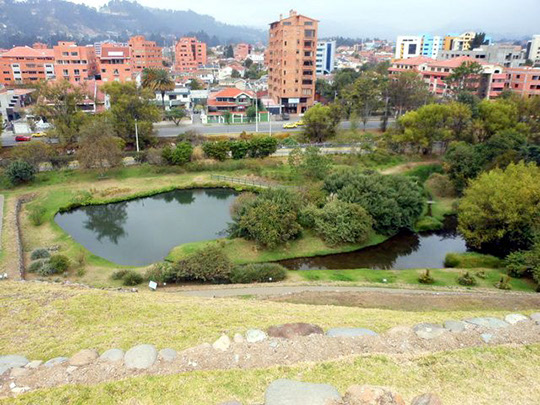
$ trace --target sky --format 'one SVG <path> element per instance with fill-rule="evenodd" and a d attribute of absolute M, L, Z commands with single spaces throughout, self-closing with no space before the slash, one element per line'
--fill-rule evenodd
<path fill-rule="evenodd" d="M 441 35 L 469 30 L 484 31 L 496 38 L 515 38 L 528 37 L 533 34 L 540 34 L 540 0 L 355 0 L 196 0 L 137 0 L 140 4 L 151 7 L 184 10 L 190 9 L 198 13 L 210 15 L 222 22 L 237 25 L 245 25 L 267 30 L 268 23 L 278 19 L 280 14 L 287 15 L 291 7 L 302 14 L 320 20 L 319 36 L 379 37 L 393 40 L 397 34 L 416 34 L 425 33 Z M 74 2 L 96 7 L 105 4 L 107 0 L 69 0 Z"/>

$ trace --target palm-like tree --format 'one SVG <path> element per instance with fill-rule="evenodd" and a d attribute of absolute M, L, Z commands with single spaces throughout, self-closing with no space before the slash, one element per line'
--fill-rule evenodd
<path fill-rule="evenodd" d="M 165 111 L 165 107 L 164 96 L 166 92 L 175 89 L 175 83 L 166 70 L 163 69 L 147 68 L 143 72 L 143 76 L 142 83 L 143 87 L 148 88 L 154 91 L 154 92 L 159 91 L 162 97 L 162 106 Z"/>

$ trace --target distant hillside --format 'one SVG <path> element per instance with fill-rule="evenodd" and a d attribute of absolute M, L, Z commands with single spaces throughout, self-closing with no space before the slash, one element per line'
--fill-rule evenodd
<path fill-rule="evenodd" d="M 0 0 L 0 47 L 8 48 L 17 45 L 30 44 L 37 41 L 53 44 L 59 40 L 74 39 L 81 43 L 87 43 L 107 39 L 125 41 L 133 34 L 144 34 L 150 39 L 158 41 L 161 45 L 170 43 L 175 36 L 197 33 L 198 37 L 212 45 L 232 43 L 243 41 L 251 42 L 266 41 L 266 34 L 263 30 L 225 24 L 217 21 L 212 17 L 189 11 L 166 10 L 144 7 L 134 1 L 120 0 L 112 0 L 99 10 L 94 8 L 61 0 L 30 0 L 26 1 Z"/>

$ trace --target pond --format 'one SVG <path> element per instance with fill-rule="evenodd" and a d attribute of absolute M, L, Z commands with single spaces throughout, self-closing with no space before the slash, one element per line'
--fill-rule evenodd
<path fill-rule="evenodd" d="M 192 242 L 214 239 L 221 237 L 231 219 L 229 209 L 238 193 L 230 189 L 194 189 L 190 190 L 178 190 L 123 202 L 83 207 L 68 212 L 56 214 L 55 222 L 75 240 L 94 254 L 115 263 L 123 265 L 144 266 L 163 260 L 172 248 L 179 245 Z"/>
<path fill-rule="evenodd" d="M 297 270 L 324 269 L 356 269 L 360 268 L 387 269 L 434 268 L 443 268 L 446 254 L 452 252 L 460 253 L 468 251 L 465 241 L 457 231 L 457 217 L 448 215 L 445 220 L 443 229 L 431 232 L 423 232 L 419 234 L 404 232 L 397 235 L 378 245 L 347 253 L 305 258 L 300 258 L 280 261 L 281 264 L 290 269 Z"/>

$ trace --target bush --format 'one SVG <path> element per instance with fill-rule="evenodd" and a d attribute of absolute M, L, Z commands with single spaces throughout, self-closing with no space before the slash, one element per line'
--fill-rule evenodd
<path fill-rule="evenodd" d="M 477 283 L 476 279 L 472 276 L 471 276 L 469 272 L 465 272 L 457 279 L 458 283 L 459 284 L 465 286 L 473 286 L 477 285 Z"/>
<path fill-rule="evenodd" d="M 510 277 L 506 275 L 507 276 L 501 276 L 500 280 L 495 284 L 495 287 L 502 290 L 511 290 L 510 279 Z"/>
<path fill-rule="evenodd" d="M 36 204 L 29 207 L 29 218 L 31 222 L 34 226 L 40 226 L 44 221 L 44 217 L 46 213 L 46 211 L 45 207 L 39 204 Z"/>
<path fill-rule="evenodd" d="M 502 265 L 502 260 L 494 256 L 472 252 L 466 252 L 464 253 L 448 253 L 445 258 L 445 262 L 444 263 L 445 267 L 458 268 L 500 268 Z"/>
<path fill-rule="evenodd" d="M 517 251 L 508 255 L 504 260 L 504 266 L 510 276 L 520 278 L 526 275 L 531 272 L 531 268 L 528 262 L 527 252 L 523 251 Z"/>
<path fill-rule="evenodd" d="M 455 268 L 459 266 L 460 262 L 458 255 L 458 254 L 453 253 L 449 253 L 445 256 L 444 265 L 447 268 Z"/>
<path fill-rule="evenodd" d="M 236 160 L 245 158 L 250 148 L 250 142 L 248 141 L 242 140 L 238 140 L 236 141 L 232 141 L 229 143 L 229 147 L 231 152 L 232 158 Z"/>
<path fill-rule="evenodd" d="M 50 258 L 50 252 L 46 249 L 42 248 L 39 248 L 32 251 L 30 256 L 31 260 L 35 260 L 39 259 Z"/>
<path fill-rule="evenodd" d="M 128 273 L 128 270 L 124 269 L 122 269 L 114 272 L 110 277 L 113 280 L 122 280 L 124 276 Z"/>
<path fill-rule="evenodd" d="M 12 185 L 16 185 L 32 181 L 35 176 L 35 168 L 31 164 L 21 160 L 18 160 L 11 163 L 6 169 L 4 173 L 7 178 Z"/>
<path fill-rule="evenodd" d="M 191 255 L 187 259 L 179 261 L 175 264 L 177 280 L 212 282 L 223 282 L 228 280 L 231 271 L 233 267 L 232 263 L 225 253 L 218 246 L 208 246 L 203 249 Z"/>
<path fill-rule="evenodd" d="M 419 283 L 424 284 L 433 284 L 435 283 L 435 279 L 431 276 L 430 271 L 431 270 L 427 269 L 426 270 L 423 274 L 419 276 L 418 281 Z"/>
<path fill-rule="evenodd" d="M 179 142 L 174 149 L 169 146 L 165 147 L 162 151 L 162 157 L 166 160 L 168 164 L 175 165 L 183 165 L 189 162 L 191 158 L 193 152 L 193 148 L 190 143 L 186 142 Z"/>
<path fill-rule="evenodd" d="M 417 232 L 421 232 L 438 230 L 443 228 L 443 223 L 434 217 L 426 216 L 422 218 L 415 224 L 415 229 Z"/>
<path fill-rule="evenodd" d="M 160 262 L 153 265 L 147 270 L 144 277 L 146 281 L 154 281 L 158 283 L 163 283 L 172 282 L 176 281 L 176 272 L 172 264 L 167 262 Z"/>
<path fill-rule="evenodd" d="M 276 152 L 278 144 L 278 140 L 269 136 L 260 136 L 252 139 L 249 143 L 249 156 L 253 158 L 263 158 L 271 155 Z"/>
<path fill-rule="evenodd" d="M 229 150 L 229 142 L 225 141 L 215 141 L 211 142 L 205 142 L 202 146 L 203 151 L 208 158 L 214 159 L 219 161 L 223 161 L 227 158 Z"/>
<path fill-rule="evenodd" d="M 33 261 L 28 268 L 28 272 L 31 273 L 40 273 L 42 269 L 44 266 L 49 264 L 49 260 L 45 258 L 41 259 L 38 259 Z"/>
<path fill-rule="evenodd" d="M 364 209 L 359 205 L 336 200 L 326 204 L 322 209 L 318 210 L 315 220 L 315 230 L 325 241 L 331 245 L 337 245 L 343 243 L 360 243 L 367 240 L 372 229 L 373 222 L 371 218 Z"/>
<path fill-rule="evenodd" d="M 41 266 L 37 266 L 36 271 L 37 274 L 43 276 L 48 276 L 59 273 L 51 266 L 49 260 L 44 260 Z"/>
<path fill-rule="evenodd" d="M 50 265 L 54 271 L 55 274 L 62 273 L 68 270 L 70 264 L 69 260 L 66 256 L 59 254 L 55 254 L 50 257 L 49 262 Z"/>
<path fill-rule="evenodd" d="M 230 274 L 230 282 L 237 284 L 258 283 L 275 282 L 284 280 L 287 276 L 287 272 L 286 268 L 279 264 L 275 263 L 264 263 L 260 264 L 251 264 L 235 267 Z"/>
<path fill-rule="evenodd" d="M 420 183 L 425 183 L 432 175 L 437 174 L 443 174 L 443 167 L 439 164 L 431 164 L 429 165 L 420 165 L 406 172 L 406 176 L 412 177 L 416 177 Z"/>
<path fill-rule="evenodd" d="M 451 198 L 456 196 L 456 192 L 453 184 L 449 177 L 446 175 L 438 173 L 432 173 L 426 182 L 425 185 L 428 190 L 433 196 L 441 198 Z"/>
<path fill-rule="evenodd" d="M 142 283 L 143 281 L 143 277 L 138 273 L 132 270 L 127 270 L 123 277 L 122 278 L 122 284 L 125 286 L 135 286 Z"/>
<path fill-rule="evenodd" d="M 164 160 L 163 155 L 163 151 L 159 149 L 154 148 L 150 148 L 152 149 L 147 150 L 145 154 L 146 161 L 151 165 L 155 165 L 160 166 L 163 164 Z"/>
<path fill-rule="evenodd" d="M 314 205 L 310 204 L 304 208 L 299 211 L 298 221 L 301 226 L 306 229 L 311 229 L 315 227 L 316 222 L 316 218 L 319 210 Z"/>

